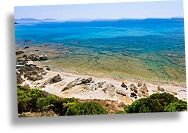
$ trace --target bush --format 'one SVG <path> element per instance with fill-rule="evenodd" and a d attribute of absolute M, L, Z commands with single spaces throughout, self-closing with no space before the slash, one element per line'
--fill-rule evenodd
<path fill-rule="evenodd" d="M 188 109 L 188 102 L 185 102 L 185 108 Z"/>
<path fill-rule="evenodd" d="M 28 89 L 27 87 L 19 86 L 21 85 L 17 86 L 17 91 L 18 109 L 18 113 L 22 114 L 24 112 L 39 112 L 50 111 L 52 110 L 59 115 L 65 115 L 66 112 L 68 107 L 75 105 L 77 102 L 78 101 L 74 98 L 59 98 L 53 95 L 46 96 L 46 92 L 45 94 L 43 91 L 35 89 Z"/>
<path fill-rule="evenodd" d="M 76 104 L 77 104 L 77 99 L 73 98 L 56 98 L 56 100 L 54 104 L 54 107 L 51 108 L 61 116 L 64 116 L 68 108 Z"/>
<path fill-rule="evenodd" d="M 52 110 L 61 116 L 64 115 L 65 115 L 66 112 L 69 107 L 74 105 L 78 103 L 77 102 L 75 98 L 60 98 L 53 96 L 55 95 L 50 95 L 50 96 L 46 98 L 42 97 L 43 98 L 38 98 L 36 106 L 37 107 L 39 111 L 47 111 Z"/>
<path fill-rule="evenodd" d="M 169 103 L 179 101 L 179 99 L 178 98 L 173 96 L 172 94 L 166 93 L 155 93 L 153 94 L 148 98 L 153 99 L 158 99 L 161 104 L 162 102 L 162 105 L 165 105 Z"/>
<path fill-rule="evenodd" d="M 18 107 L 18 111 L 19 113 L 31 111 L 32 112 L 37 110 L 36 105 L 37 99 L 41 97 L 42 97 L 42 91 L 34 89 L 29 89 L 25 87 L 21 86 L 17 86 L 17 97 Z"/>
<path fill-rule="evenodd" d="M 36 106 L 42 111 L 43 110 L 48 110 L 52 107 L 53 107 L 56 100 L 55 96 L 53 95 L 48 96 L 50 97 L 45 98 L 41 97 L 43 98 L 38 98 Z"/>
<path fill-rule="evenodd" d="M 68 115 L 93 115 L 104 114 L 108 114 L 108 112 L 99 104 L 95 102 L 87 102 L 85 103 L 76 104 L 73 106 L 69 107 L 65 115 L 67 116 Z"/>
<path fill-rule="evenodd" d="M 124 111 L 118 111 L 116 112 L 114 113 L 116 114 L 128 114 Z"/>
<path fill-rule="evenodd" d="M 167 107 L 166 106 L 164 110 L 168 112 L 174 112 L 181 111 L 185 111 L 187 108 L 187 102 L 183 101 L 177 101 L 179 102 L 170 103 Z"/>
<path fill-rule="evenodd" d="M 146 98 L 142 98 L 133 102 L 132 104 L 128 106 L 124 106 L 124 110 L 128 113 L 139 113 L 156 112 L 161 112 L 178 111 L 182 111 L 186 109 L 187 109 L 187 102 L 182 102 L 184 101 L 180 100 L 172 95 L 167 93 L 163 93 L 159 94 L 160 93 L 154 93 L 156 94 L 152 94 L 150 97 Z"/>

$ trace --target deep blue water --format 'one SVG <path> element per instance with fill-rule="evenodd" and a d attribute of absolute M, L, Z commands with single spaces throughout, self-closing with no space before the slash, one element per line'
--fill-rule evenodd
<path fill-rule="evenodd" d="M 106 21 L 102 21 L 80 22 L 73 21 L 61 22 L 50 22 L 28 23 L 15 24 L 15 31 L 16 45 L 21 46 L 36 45 L 44 43 L 59 44 L 63 44 L 68 47 L 79 47 L 83 49 L 92 49 L 94 52 L 101 53 L 101 51 L 116 53 L 120 53 L 124 51 L 128 51 L 130 52 L 129 56 L 137 56 L 139 59 L 139 54 L 147 53 L 149 56 L 151 52 L 152 53 L 157 53 L 157 56 L 151 58 L 164 58 L 166 53 L 177 54 L 175 58 L 165 59 L 164 65 L 172 66 L 185 69 L 185 65 L 182 65 L 182 61 L 185 57 L 185 50 L 184 27 L 184 19 L 147 19 L 139 20 L 134 19 L 130 20 Z M 161 62 L 153 62 L 151 59 L 146 60 L 148 66 L 154 67 L 152 66 L 158 67 L 162 74 L 166 73 L 159 67 L 161 67 Z M 26 40 L 31 40 L 31 42 L 26 44 L 23 42 Z M 74 53 L 79 54 L 78 51 Z M 69 51 L 74 52 L 75 51 Z"/>
<path fill-rule="evenodd" d="M 125 48 L 142 48 L 146 49 L 150 51 L 163 49 L 168 50 L 178 50 L 185 51 L 184 32 L 184 19 L 145 19 L 143 20 L 130 20 L 108 21 L 102 21 L 80 22 L 46 22 L 23 24 L 15 25 L 15 35 L 17 43 L 21 40 L 33 40 L 32 44 L 43 43 L 59 43 L 67 45 L 76 45 L 81 47 L 85 47 L 102 48 L 106 50 L 111 50 L 115 52 Z"/>

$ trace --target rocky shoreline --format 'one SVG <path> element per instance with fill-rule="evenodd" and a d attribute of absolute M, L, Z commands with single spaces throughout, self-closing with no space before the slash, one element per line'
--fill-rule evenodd
<path fill-rule="evenodd" d="M 121 87 L 121 82 L 122 81 L 108 78 L 104 78 L 86 75 L 77 74 L 54 70 L 47 66 L 41 66 L 39 61 L 45 61 L 49 59 L 48 55 L 42 54 L 29 54 L 23 50 L 29 50 L 29 47 L 25 47 L 24 49 L 18 49 L 16 52 L 16 63 L 17 83 L 31 88 L 32 90 L 37 88 L 60 97 L 73 97 L 81 99 L 96 99 L 116 101 L 119 103 L 123 102 L 125 104 L 129 105 L 135 100 L 142 98 L 148 97 L 154 93 L 161 93 L 166 92 L 172 94 L 180 99 L 187 100 L 187 91 L 186 87 L 178 86 L 171 84 L 155 84 L 142 82 L 128 81 L 127 86 L 128 84 L 128 89 Z"/>

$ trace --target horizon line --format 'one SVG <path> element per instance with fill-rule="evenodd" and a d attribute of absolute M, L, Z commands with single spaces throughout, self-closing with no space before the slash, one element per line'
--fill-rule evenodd
<path fill-rule="evenodd" d="M 40 18 L 31 18 L 27 17 L 29 18 L 14 18 L 14 20 L 25 20 L 29 19 L 37 21 L 37 20 L 40 21 L 47 21 L 45 20 L 50 21 L 96 21 L 111 20 L 132 20 L 130 19 L 134 20 L 138 20 L 153 19 L 184 19 L 184 17 L 163 17 L 165 18 L 155 17 L 141 18 L 119 18 L 121 19 L 115 18 L 100 18 L 92 19 L 82 18 L 84 19 L 80 18 L 77 18 L 64 20 L 62 19 L 48 18 L 42 18 L 44 19 Z"/>

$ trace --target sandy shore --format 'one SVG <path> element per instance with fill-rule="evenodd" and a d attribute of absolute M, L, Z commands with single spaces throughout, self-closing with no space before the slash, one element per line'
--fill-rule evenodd
<path fill-rule="evenodd" d="M 32 88 L 39 88 L 52 94 L 56 95 L 60 97 L 73 97 L 83 99 L 94 99 L 111 100 L 119 102 L 122 102 L 126 104 L 130 104 L 135 100 L 140 98 L 142 97 L 138 97 L 135 99 L 134 97 L 130 97 L 131 91 L 130 89 L 126 90 L 125 88 L 121 87 L 121 80 L 110 78 L 104 78 L 88 75 L 84 75 L 80 74 L 72 73 L 56 70 L 51 69 L 50 71 L 46 70 L 47 74 L 43 76 L 43 79 L 35 81 L 36 82 L 27 80 L 22 83 L 22 85 L 29 85 L 31 89 Z M 96 90 L 92 91 L 84 89 L 84 85 L 79 85 L 75 86 L 68 90 L 62 92 L 62 89 L 66 87 L 67 85 L 68 84 L 78 78 L 90 78 L 88 77 L 92 77 L 92 84 L 99 83 L 97 82 L 105 81 L 107 85 L 108 84 L 113 84 L 111 85 L 115 86 L 115 90 L 120 90 L 125 92 L 127 96 L 123 96 L 116 93 L 115 94 L 114 96 L 109 95 L 108 93 L 104 93 L 103 88 L 100 88 Z M 180 99 L 187 99 L 187 90 L 185 86 L 178 85 L 167 83 L 157 83 L 143 82 L 142 80 L 142 83 L 146 83 L 147 88 L 148 90 L 148 94 L 150 95 L 157 92 L 158 93 L 163 93 L 159 91 L 157 87 L 160 85 L 161 88 L 164 88 L 165 92 L 173 94 L 174 96 L 179 98 Z M 41 87 L 44 83 L 58 74 L 62 77 L 62 81 L 52 84 L 48 84 L 42 87 Z M 132 83 L 136 86 L 138 85 L 138 81 L 136 81 L 128 80 L 127 84 L 129 88 Z M 30 61 L 27 63 L 38 65 L 36 66 L 42 67 L 39 61 Z"/>
<path fill-rule="evenodd" d="M 160 84 L 160 87 L 165 89 L 165 92 L 169 93 L 174 92 L 172 93 L 177 93 L 174 96 L 180 99 L 188 98 L 187 97 L 187 85 L 184 83 L 180 84 L 171 82 L 172 83 L 166 82 L 156 82 L 144 81 L 140 81 L 133 79 L 127 79 L 128 83 L 127 84 L 129 89 L 127 91 L 126 89 L 121 87 L 122 79 L 118 79 L 103 77 L 92 75 L 86 75 L 78 73 L 59 71 L 61 70 L 51 69 L 50 71 L 46 70 L 47 74 L 43 75 L 43 79 L 35 81 L 30 81 L 25 79 L 25 80 L 22 84 L 22 85 L 26 85 L 26 84 L 30 86 L 30 88 L 38 88 L 46 81 L 55 76 L 59 74 L 63 80 L 59 82 L 53 84 L 49 84 L 45 85 L 46 86 L 40 89 L 43 90 L 60 97 L 73 97 L 83 99 L 96 99 L 107 100 L 111 100 L 119 102 L 123 102 L 126 104 L 130 104 L 134 101 L 136 100 L 135 98 L 130 97 L 131 92 L 130 87 L 131 84 L 138 85 L 138 82 L 145 83 L 147 87 L 148 91 L 149 96 L 150 95 L 157 92 L 157 88 Z M 115 90 L 120 90 L 126 93 L 128 95 L 124 96 L 120 95 L 116 93 L 115 94 L 114 96 L 110 96 L 108 93 L 104 93 L 103 88 L 98 88 L 97 90 L 91 91 L 84 89 L 84 85 L 78 85 L 68 90 L 62 92 L 62 89 L 68 85 L 66 84 L 68 84 L 78 78 L 89 78 L 92 77 L 92 81 L 94 81 L 95 82 L 90 84 L 94 84 L 98 82 L 106 82 L 106 84 L 112 84 L 115 88 Z M 60 54 L 57 50 L 55 54 L 52 46 L 45 46 L 43 47 L 37 46 L 35 47 L 31 47 L 27 49 L 24 49 L 17 47 L 16 48 L 17 51 L 18 49 L 25 52 L 23 53 L 29 55 L 32 54 L 41 55 L 46 54 L 50 58 L 58 57 Z M 44 67 L 40 61 L 29 61 L 28 64 L 34 64 L 38 66 L 44 68 Z M 142 97 L 139 97 L 138 95 L 137 99 L 138 99 Z M 24 55 L 18 55 L 21 57 Z M 53 51 L 53 55 L 52 53 L 51 51 Z M 163 92 L 159 92 L 157 93 L 161 93 Z"/>

